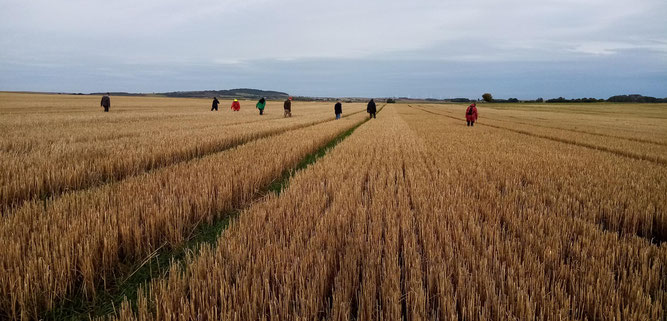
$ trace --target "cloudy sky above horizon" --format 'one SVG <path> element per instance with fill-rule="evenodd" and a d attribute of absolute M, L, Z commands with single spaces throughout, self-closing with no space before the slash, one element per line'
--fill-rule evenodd
<path fill-rule="evenodd" d="M 274 0 L 116 1 L 80 0 L 49 1 L 45 0 L 0 0 L 0 90 L 83 92 L 114 91 L 141 92 L 238 88 L 244 87 L 284 91 L 295 95 L 328 96 L 478 97 L 485 91 L 499 98 L 606 97 L 617 94 L 640 94 L 667 98 L 667 0 L 506 0 L 430 1 L 371 0 L 367 1 Z"/>

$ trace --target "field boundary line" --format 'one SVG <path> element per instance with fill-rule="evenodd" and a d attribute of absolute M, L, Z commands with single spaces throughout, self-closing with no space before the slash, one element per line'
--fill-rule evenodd
<path fill-rule="evenodd" d="M 164 250 L 159 249 L 134 266 L 127 275 L 118 277 L 122 283 L 110 290 L 99 289 L 95 300 L 91 302 L 80 295 L 39 316 L 41 320 L 89 320 L 93 318 L 103 317 L 116 312 L 116 308 L 125 300 L 130 301 L 134 310 L 136 308 L 138 293 L 140 287 L 157 278 L 166 276 L 171 265 L 177 262 L 183 265 L 188 254 L 198 252 L 200 247 L 207 245 L 215 246 L 220 236 L 233 220 L 237 218 L 242 211 L 273 193 L 279 195 L 288 185 L 288 181 L 299 172 L 323 157 L 332 149 L 348 137 L 358 128 L 367 122 L 368 118 L 346 130 L 319 148 L 314 152 L 305 156 L 296 166 L 284 170 L 280 178 L 275 180 L 268 184 L 242 206 L 224 212 L 217 219 L 210 223 L 198 224 L 191 232 L 185 243 L 176 249 Z M 363 110 L 346 115 L 350 116 L 365 111 Z M 378 113 L 384 108 L 386 104 L 379 108 Z"/>
<path fill-rule="evenodd" d="M 477 123 L 479 125 L 505 130 L 538 138 L 545 139 L 581 147 L 606 152 L 619 156 L 625 157 L 637 160 L 642 160 L 651 162 L 663 166 L 667 165 L 667 159 L 659 157 L 650 157 L 634 153 L 596 145 L 582 142 L 545 135 L 532 133 L 531 132 L 517 129 L 513 129 L 501 126 L 482 123 Z M 409 107 L 433 114 L 457 120 L 464 121 L 464 119 L 438 113 L 421 108 L 408 105 Z"/>

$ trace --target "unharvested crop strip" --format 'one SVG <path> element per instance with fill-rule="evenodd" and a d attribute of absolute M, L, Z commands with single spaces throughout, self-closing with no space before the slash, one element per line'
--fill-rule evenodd
<path fill-rule="evenodd" d="M 370 119 L 366 119 L 365 121 L 348 130 L 330 142 L 315 153 L 309 155 L 305 158 L 293 169 L 284 172 L 282 177 L 271 184 L 268 188 L 268 190 L 279 195 L 289 184 L 289 179 L 299 171 L 306 168 L 309 165 L 315 163 L 319 159 L 323 157 L 333 148 L 349 136 L 360 126 Z M 378 109 L 376 114 L 379 114 L 386 105 L 385 103 Z"/>
<path fill-rule="evenodd" d="M 201 246 L 205 244 L 214 245 L 220 235 L 236 217 L 240 210 L 231 210 L 226 213 L 220 214 L 219 218 L 210 223 L 203 222 L 193 230 L 192 234 L 182 246 L 171 249 L 160 249 L 140 264 L 133 266 L 130 275 L 116 277 L 119 281 L 112 288 L 106 289 L 100 287 L 96 290 L 97 294 L 92 300 L 86 298 L 81 294 L 69 298 L 53 310 L 40 314 L 39 320 L 88 320 L 92 317 L 99 317 L 111 313 L 120 306 L 123 300 L 130 300 L 136 303 L 137 291 L 140 287 L 156 277 L 164 277 L 170 264 L 183 261 L 189 253 L 193 253 Z"/>
<path fill-rule="evenodd" d="M 316 125 L 330 120 L 328 118 L 312 122 L 279 128 L 251 135 L 245 138 L 230 141 L 226 140 L 222 143 L 203 147 L 199 146 L 173 154 L 169 154 L 170 157 L 157 157 L 161 161 L 153 162 L 149 162 L 132 170 L 110 173 L 102 179 L 84 179 L 74 186 L 58 186 L 58 188 L 45 192 L 40 195 L 25 195 L 6 200 L 0 206 L 0 217 L 10 215 L 21 203 L 35 199 L 46 201 L 67 192 L 83 190 L 112 183 L 121 181 L 125 179 L 174 165 L 228 150 L 246 144 L 255 140 L 269 137 L 289 131 Z M 342 117 L 348 117 L 359 113 L 363 111 L 358 111 L 347 114 Z M 235 125 L 252 123 L 257 121 L 243 122 Z"/>
<path fill-rule="evenodd" d="M 534 133 L 527 131 L 484 123 L 477 123 L 481 125 L 513 132 L 530 136 L 578 146 L 591 149 L 607 152 L 619 156 L 627 157 L 632 159 L 649 161 L 661 165 L 667 165 L 667 159 L 657 156 L 653 157 L 615 149 L 583 142 Z M 409 105 L 410 107 L 427 112 L 432 114 L 463 121 L 464 119 L 431 111 L 418 107 L 414 107 Z"/>
<path fill-rule="evenodd" d="M 593 224 L 547 211 L 541 205 L 545 195 L 526 191 L 523 183 L 508 187 L 509 197 L 498 197 L 496 187 L 489 179 L 514 179 L 498 168 L 509 166 L 514 170 L 529 169 L 514 163 L 514 157 L 503 156 L 507 141 L 491 129 L 479 130 L 487 139 L 466 136 L 465 126 L 442 126 L 442 122 L 420 113 L 410 115 L 412 123 L 409 127 L 392 112 L 380 121 L 367 124 L 315 165 L 295 176 L 280 197 L 271 196 L 253 205 L 222 237 L 216 248 L 203 247 L 198 256 L 189 258 L 186 267 L 174 265 L 169 277 L 153 281 L 138 299 L 136 310 L 125 302 L 116 316 L 122 320 L 257 320 L 261 319 L 288 320 L 402 320 L 594 320 L 660 320 L 664 314 L 665 282 L 663 277 L 667 253 L 636 238 L 622 238 L 597 230 Z M 468 154 L 471 146 L 490 149 L 483 155 Z M 543 171 L 531 171 L 532 175 L 542 176 Z M 484 166 L 494 167 L 485 174 Z"/>
<path fill-rule="evenodd" d="M 137 292 L 142 285 L 157 277 L 165 277 L 170 264 L 182 264 L 186 257 L 186 253 L 195 251 L 204 244 L 214 246 L 219 236 L 244 208 L 240 208 L 221 215 L 211 223 L 203 223 L 197 226 L 183 246 L 175 249 L 159 251 L 156 255 L 151 257 L 137 268 L 116 287 L 106 290 L 100 287 L 98 295 L 92 302 L 80 296 L 71 300 L 55 309 L 44 314 L 40 319 L 49 320 L 87 320 L 91 317 L 99 317 L 114 312 L 115 307 L 119 307 L 123 300 L 129 300 L 136 309 Z M 365 123 L 368 119 L 341 133 L 335 138 L 319 148 L 316 152 L 307 155 L 295 167 L 285 170 L 281 178 L 274 181 L 259 192 L 249 201 L 240 207 L 247 207 L 254 202 L 264 197 L 269 193 L 279 194 L 289 184 L 289 179 L 299 171 L 314 163 L 350 135 L 360 126 Z M 378 114 L 382 110 L 383 106 L 378 110 Z"/>
<path fill-rule="evenodd" d="M 202 319 L 212 318 L 214 314 L 208 311 L 223 310 L 218 318 L 226 319 L 238 308 L 240 319 L 255 319 L 256 313 L 264 314 L 268 304 L 276 307 L 270 313 L 276 319 L 289 319 L 290 311 L 307 319 L 369 319 L 386 309 L 385 320 L 401 320 L 401 301 L 415 303 L 419 298 L 418 287 L 420 276 L 405 273 L 404 296 L 398 278 L 401 273 L 398 263 L 398 232 L 395 213 L 404 213 L 406 203 L 394 208 L 393 203 L 383 204 L 384 200 L 393 200 L 394 193 L 405 194 L 399 187 L 403 177 L 401 168 L 387 168 L 393 157 L 413 157 L 412 152 L 396 153 L 387 147 L 386 142 L 398 140 L 401 146 L 412 146 L 412 140 L 403 140 L 405 126 L 400 124 L 391 108 L 387 116 L 367 124 L 341 145 L 344 149 L 337 148 L 324 159 L 297 176 L 279 198 L 272 197 L 248 210 L 251 215 L 242 215 L 236 229 L 223 234 L 216 250 L 208 249 L 199 255 L 212 264 L 208 257 L 212 252 L 229 253 L 236 258 L 224 259 L 212 269 L 211 288 L 218 288 L 218 269 L 257 271 L 267 268 L 266 280 L 259 276 L 230 277 L 230 284 L 224 281 L 218 295 L 230 291 L 251 294 L 258 290 L 257 297 L 270 296 L 272 301 L 262 305 L 252 302 L 252 298 L 239 298 L 239 306 L 226 304 L 230 301 L 213 298 L 209 301 L 221 303 L 203 307 Z M 254 232 L 237 229 L 250 221 L 265 222 L 265 229 Z M 249 280 L 269 282 L 271 289 L 247 288 Z M 414 266 L 419 260 L 415 251 L 410 251 L 406 256 L 406 265 Z M 295 257 L 267 258 L 274 250 L 282 253 L 294 251 Z M 187 268 L 179 267 L 172 279 L 179 280 L 190 266 L 198 258 L 192 258 Z M 384 210 L 390 211 L 392 221 L 386 225 L 392 231 L 383 232 Z M 302 222 L 303 226 L 283 226 L 275 231 L 285 220 Z M 237 242 L 249 242 L 247 250 L 239 252 L 235 251 Z M 392 244 L 385 254 L 378 241 Z M 128 318 L 128 305 L 124 304 L 120 315 Z M 297 292 L 290 292 L 291 284 L 288 280 L 298 283 Z M 141 298 L 139 310 L 146 312 L 146 301 Z M 388 183 L 387 195 L 376 188 Z M 209 296 L 204 292 L 192 292 L 199 298 Z M 374 307 L 378 302 L 384 308 L 378 312 Z M 157 296 L 156 304 L 168 303 Z M 258 245 L 253 240 L 262 239 L 265 245 Z M 350 159 L 343 156 L 354 150 Z M 349 207 L 360 201 L 359 207 Z M 284 205 L 274 209 L 282 200 Z M 371 142 L 369 135 L 377 135 Z M 414 230 L 410 227 L 400 233 Z M 315 276 L 314 282 L 306 281 Z M 247 262 L 244 257 L 253 257 Z M 384 282 L 380 287 L 376 282 Z"/>
<path fill-rule="evenodd" d="M 28 316 L 33 310 L 43 311 L 52 299 L 62 297 L 63 285 L 83 290 L 90 298 L 101 274 L 108 274 L 117 262 L 138 261 L 144 258 L 166 241 L 176 247 L 197 223 L 190 220 L 208 221 L 216 216 L 210 210 L 224 210 L 228 205 L 234 206 L 244 203 L 259 188 L 256 184 L 270 184 L 270 178 L 261 175 L 273 175 L 277 171 L 278 177 L 282 171 L 278 167 L 290 166 L 299 153 L 307 153 L 316 142 L 335 134 L 335 132 L 352 125 L 348 121 L 334 121 L 309 128 L 292 131 L 271 138 L 247 144 L 227 153 L 180 165 L 98 189 L 73 194 L 49 204 L 47 212 L 35 216 L 28 212 L 22 216 L 18 213 L 10 218 L 5 224 L 16 221 L 10 225 L 3 226 L 3 237 L 13 244 L 11 249 L 26 248 L 2 256 L 17 278 L 33 276 L 31 280 L 20 281 L 21 287 L 26 286 L 25 291 L 18 288 L 19 285 L 6 278 L 0 284 L 12 295 L 2 302 L 4 311 L 8 315 L 25 312 Z M 19 269 L 32 267 L 42 269 L 40 256 L 56 263 L 62 261 L 63 264 L 93 264 L 75 268 L 86 273 L 82 280 L 76 281 L 65 276 L 75 272 L 67 268 L 60 288 L 50 288 L 59 284 L 61 272 L 46 277 L 60 277 L 42 284 L 41 278 L 20 272 Z M 83 250 L 71 251 L 83 256 L 78 259 L 55 253 L 54 250 L 67 250 L 68 246 L 83 247 Z M 39 248 L 25 246 L 24 236 L 41 245 Z M 29 227 L 17 221 L 21 220 L 33 221 L 39 217 L 40 223 L 34 222 Z M 54 293 L 50 300 L 39 296 L 39 292 Z M 205 169 L 216 168 L 210 177 L 206 173 L 196 173 Z M 203 190 L 194 193 L 187 186 L 197 180 L 197 184 L 190 187 Z M 251 175 L 247 178 L 232 171 L 242 170 Z M 365 117 L 357 115 L 351 117 L 355 123 Z M 130 197 L 127 193 L 147 194 L 142 196 Z M 52 253 L 55 257 L 45 256 L 36 252 Z M 266 168 L 253 168 L 254 161 Z M 41 205 L 35 204 L 34 211 L 42 211 Z M 32 231 L 33 228 L 48 229 L 49 231 Z M 85 229 L 80 232 L 74 227 L 80 226 Z M 218 175 L 226 180 L 218 183 Z M 239 164 L 233 167 L 231 162 L 238 161 Z M 19 235 L 14 229 L 23 229 Z M 77 241 L 78 238 L 85 236 L 85 240 Z M 96 267 L 98 263 L 105 263 L 102 266 Z M 105 220 L 105 222 L 94 222 L 95 220 Z M 61 214 L 59 209 L 68 211 Z M 3 277 L 10 278 L 9 272 Z M 88 214 L 77 215 L 82 211 Z M 56 239 L 47 239 L 61 235 Z M 114 236 L 117 228 L 119 234 Z"/>

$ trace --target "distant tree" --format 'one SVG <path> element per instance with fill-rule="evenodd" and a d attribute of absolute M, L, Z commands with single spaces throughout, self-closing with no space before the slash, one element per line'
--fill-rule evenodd
<path fill-rule="evenodd" d="M 396 103 L 396 100 L 392 98 L 388 98 L 386 101 L 386 103 Z"/>
<path fill-rule="evenodd" d="M 544 99 L 540 97 L 541 98 L 537 98 L 536 101 L 536 102 L 541 103 L 545 102 L 544 101 Z"/>
<path fill-rule="evenodd" d="M 667 102 L 667 98 L 662 99 L 648 96 L 644 96 L 636 94 L 632 95 L 620 95 L 611 97 L 606 101 L 613 102 L 636 103 L 656 103 Z"/>
<path fill-rule="evenodd" d="M 491 93 L 484 93 L 482 96 L 483 100 L 487 102 L 491 102 L 493 101 L 493 97 Z"/>
<path fill-rule="evenodd" d="M 516 98 L 510 98 L 506 101 L 509 103 L 517 103 L 520 101 Z"/>
<path fill-rule="evenodd" d="M 549 99 L 545 102 L 550 103 L 563 103 L 568 102 L 565 98 L 561 97 L 556 98 L 550 99 Z"/>

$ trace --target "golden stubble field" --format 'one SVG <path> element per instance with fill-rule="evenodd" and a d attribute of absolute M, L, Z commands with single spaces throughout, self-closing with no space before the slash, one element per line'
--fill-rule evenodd
<path fill-rule="evenodd" d="M 126 320 L 330 320 L 452 320 L 664 320 L 667 306 L 667 106 L 630 104 L 555 105 L 479 105 L 480 121 L 472 128 L 465 126 L 463 105 L 389 104 L 373 120 L 365 122 L 364 104 L 344 104 L 344 120 L 333 122 L 333 104 L 296 102 L 293 119 L 282 119 L 282 102 L 269 102 L 267 115 L 260 119 L 252 102 L 242 102 L 242 113 L 232 114 L 224 100 L 218 113 L 209 112 L 211 101 L 196 99 L 134 98 L 112 97 L 111 114 L 101 113 L 98 97 L 0 94 L 3 212 L 0 230 L 0 277 L 0 317 L 35 319 L 81 293 L 91 299 L 114 284 L 107 284 L 129 264 L 142 261 L 158 248 L 179 246 L 195 228 L 237 207 L 242 212 L 214 245 L 206 244 L 140 288 L 138 298 L 127 300 L 105 317 Z M 297 172 L 282 193 L 255 197 L 259 191 L 312 152 L 361 123 L 353 133 L 305 169 Z"/>

